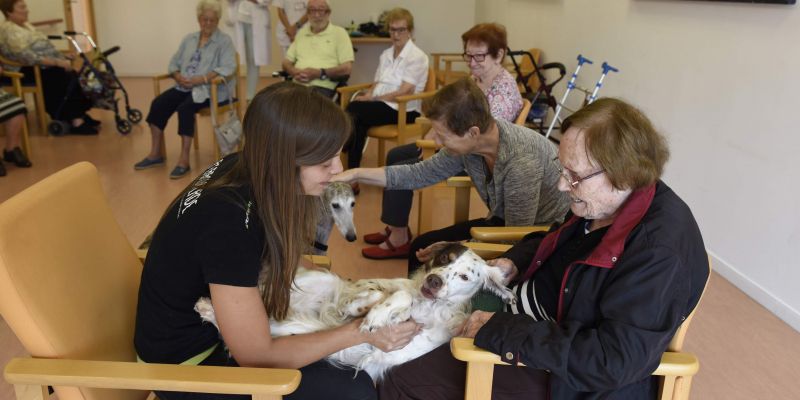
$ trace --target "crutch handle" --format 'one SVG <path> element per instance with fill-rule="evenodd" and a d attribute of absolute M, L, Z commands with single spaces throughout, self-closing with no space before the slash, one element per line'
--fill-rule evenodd
<path fill-rule="evenodd" d="M 61 40 L 63 37 L 59 35 L 47 35 L 47 38 L 50 40 Z"/>
<path fill-rule="evenodd" d="M 613 72 L 618 72 L 620 71 L 616 68 L 610 65 L 606 62 L 605 61 L 602 65 L 603 73 L 606 74 L 610 71 Z"/>
<path fill-rule="evenodd" d="M 592 62 L 590 59 L 583 57 L 580 53 L 577 57 L 578 63 L 579 66 L 585 63 L 592 64 L 593 64 L 593 60 Z"/>
<path fill-rule="evenodd" d="M 77 35 L 78 35 L 78 32 L 74 31 L 64 31 L 64 35 L 72 36 Z"/>

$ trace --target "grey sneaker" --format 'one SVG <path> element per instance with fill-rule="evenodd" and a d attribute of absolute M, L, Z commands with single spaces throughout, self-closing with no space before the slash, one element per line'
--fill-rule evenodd
<path fill-rule="evenodd" d="M 160 157 L 156 159 L 150 159 L 146 157 L 142 160 L 138 162 L 134 165 L 134 170 L 142 170 L 157 166 L 164 164 L 165 161 L 163 157 Z"/>
<path fill-rule="evenodd" d="M 188 174 L 190 170 L 189 166 L 185 167 L 181 166 L 176 166 L 169 175 L 170 179 L 178 179 Z"/>

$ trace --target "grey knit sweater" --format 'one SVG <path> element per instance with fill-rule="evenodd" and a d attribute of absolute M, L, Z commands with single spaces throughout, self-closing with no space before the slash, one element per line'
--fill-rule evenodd
<path fill-rule="evenodd" d="M 523 226 L 561 222 L 569 207 L 569 196 L 557 190 L 559 173 L 551 160 L 557 156 L 556 147 L 543 136 L 532 130 L 501 120 L 496 120 L 500 138 L 497 158 L 492 176 L 488 178 L 487 167 L 481 155 L 453 155 L 443 149 L 429 159 L 416 164 L 387 166 L 386 171 L 387 189 L 392 190 L 402 189 L 411 190 L 430 186 L 457 174 L 463 170 L 470 176 L 475 187 L 489 210 L 488 218 L 495 216 L 504 219 L 506 226 Z"/>

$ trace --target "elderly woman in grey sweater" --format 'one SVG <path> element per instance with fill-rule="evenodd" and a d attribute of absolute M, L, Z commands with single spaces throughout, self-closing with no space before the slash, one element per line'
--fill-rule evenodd
<path fill-rule="evenodd" d="M 358 168 L 347 170 L 333 178 L 338 181 L 355 182 L 386 187 L 391 190 L 411 190 L 430 186 L 464 171 L 468 174 L 489 211 L 488 217 L 456 224 L 446 228 L 425 233 L 411 242 L 409 252 L 409 275 L 421 265 L 415 253 L 438 241 L 468 240 L 470 228 L 476 226 L 520 226 L 561 222 L 569 207 L 569 198 L 558 190 L 559 172 L 552 161 L 557 155 L 555 146 L 536 132 L 492 117 L 486 97 L 477 85 L 469 79 L 463 79 L 443 88 L 426 104 L 437 144 L 444 148 L 431 158 L 415 164 L 390 166 L 379 168 Z"/>

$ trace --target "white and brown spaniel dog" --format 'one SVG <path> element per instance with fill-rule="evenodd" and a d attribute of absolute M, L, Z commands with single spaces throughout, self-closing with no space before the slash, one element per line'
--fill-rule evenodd
<path fill-rule="evenodd" d="M 365 316 L 360 329 L 371 330 L 412 319 L 424 326 L 405 348 L 390 352 L 384 352 L 368 344 L 363 344 L 342 350 L 327 357 L 328 361 L 336 365 L 343 365 L 366 371 L 375 381 L 380 380 L 388 369 L 423 355 L 450 340 L 469 316 L 471 298 L 482 288 L 494 293 L 507 303 L 515 302 L 514 294 L 503 283 L 503 275 L 500 269 L 489 266 L 471 250 L 458 243 L 440 244 L 430 261 L 410 279 L 364 279 L 354 282 L 347 281 L 328 271 L 299 269 L 294 281 L 287 318 L 282 321 L 269 321 L 273 337 L 309 333 L 339 326 L 355 318 Z M 210 299 L 200 298 L 194 308 L 206 322 L 216 323 Z"/>

